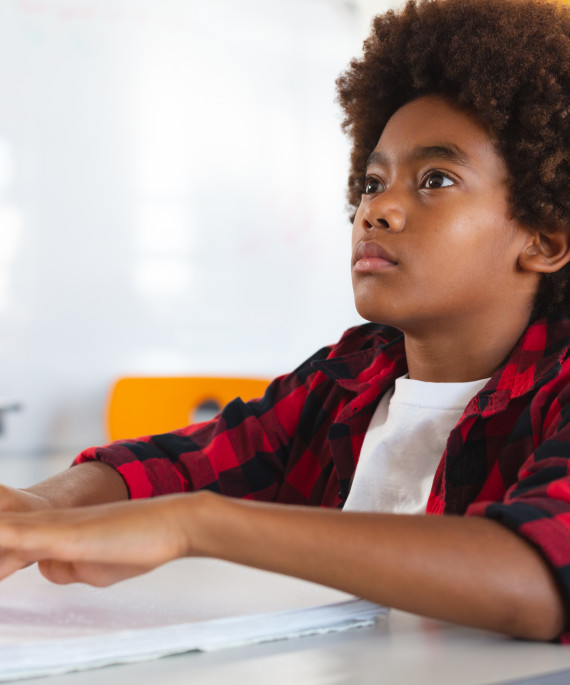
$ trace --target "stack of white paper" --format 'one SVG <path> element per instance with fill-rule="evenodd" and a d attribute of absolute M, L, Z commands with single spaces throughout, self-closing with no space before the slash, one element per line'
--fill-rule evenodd
<path fill-rule="evenodd" d="M 4 681 L 143 660 L 194 650 L 204 651 L 369 625 L 387 610 L 377 605 L 325 587 L 283 576 L 208 559 L 188 559 L 171 563 L 149 574 L 103 589 L 81 585 L 55 586 L 43 579 L 35 567 L 24 570 L 0 583 L 0 681 Z"/>

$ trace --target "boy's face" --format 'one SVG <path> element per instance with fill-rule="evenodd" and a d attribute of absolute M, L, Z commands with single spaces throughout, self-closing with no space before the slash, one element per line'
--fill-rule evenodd
<path fill-rule="evenodd" d="M 538 281 L 536 273 L 522 279 L 517 257 L 529 242 L 530 232 L 510 217 L 506 186 L 507 174 L 505 166 L 484 126 L 478 118 L 437 96 L 426 96 L 408 103 L 396 112 L 388 122 L 368 162 L 364 193 L 354 221 L 352 247 L 352 278 L 357 310 L 366 319 L 396 326 L 405 332 L 420 333 L 434 326 L 465 326 L 491 315 L 495 321 L 519 303 L 530 312 Z"/>

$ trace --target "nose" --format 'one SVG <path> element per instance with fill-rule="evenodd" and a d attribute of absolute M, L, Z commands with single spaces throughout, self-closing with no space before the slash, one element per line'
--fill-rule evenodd
<path fill-rule="evenodd" d="M 385 230 L 392 233 L 399 233 L 405 228 L 405 213 L 401 202 L 393 189 L 388 189 L 383 192 L 364 200 L 364 205 L 361 217 L 362 227 L 366 230 L 371 230 L 376 228 Z"/>

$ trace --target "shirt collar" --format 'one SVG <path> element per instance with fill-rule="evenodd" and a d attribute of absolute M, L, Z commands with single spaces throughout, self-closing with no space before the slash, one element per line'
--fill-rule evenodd
<path fill-rule="evenodd" d="M 511 400 L 535 391 L 558 374 L 563 361 L 568 357 L 570 346 L 570 318 L 560 316 L 540 319 L 530 324 L 506 359 L 495 372 L 488 383 L 476 397 L 476 410 L 483 415 L 493 414 L 504 409 Z"/>
<path fill-rule="evenodd" d="M 350 346 L 359 345 L 358 350 L 312 362 L 313 367 L 318 369 L 346 390 L 360 394 L 373 384 L 377 387 L 378 382 L 384 385 L 383 380 L 388 385 L 394 382 L 395 378 L 406 373 L 407 369 L 404 346 L 404 337 L 402 332 L 394 328 L 378 324 L 366 324 L 353 330 L 356 337 Z"/>
<path fill-rule="evenodd" d="M 504 362 L 500 365 L 484 388 L 473 399 L 467 409 L 486 416 L 497 413 L 505 409 L 510 400 L 535 390 L 557 374 L 570 349 L 570 317 L 553 317 L 538 320 L 530 324 Z M 362 330 L 361 349 L 324 360 L 313 362 L 313 366 L 319 369 L 346 390 L 360 394 L 374 385 L 377 392 L 382 392 L 407 371 L 403 334 L 396 329 L 378 324 L 368 324 L 358 328 Z"/>

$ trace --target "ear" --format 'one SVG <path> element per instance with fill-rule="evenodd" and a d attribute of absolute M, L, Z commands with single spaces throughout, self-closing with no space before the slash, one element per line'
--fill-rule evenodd
<path fill-rule="evenodd" d="M 551 273 L 561 270 L 570 260 L 570 234 L 562 228 L 547 232 L 537 230 L 529 234 L 529 239 L 519 257 L 518 264 L 521 270 L 539 273 Z"/>

